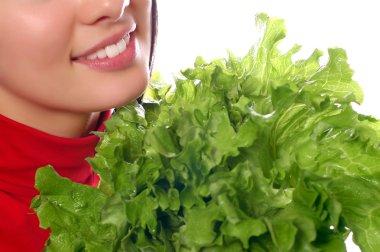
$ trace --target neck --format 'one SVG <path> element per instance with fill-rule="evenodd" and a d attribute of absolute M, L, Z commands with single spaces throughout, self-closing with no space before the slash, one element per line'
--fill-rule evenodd
<path fill-rule="evenodd" d="M 12 113 L 8 115 L 5 113 L 0 113 L 13 120 L 49 134 L 61 137 L 68 138 L 75 138 L 87 136 L 90 132 L 97 129 L 100 112 L 92 112 L 94 113 L 80 114 L 56 114 L 49 116 L 44 115 L 40 114 L 27 114 L 19 113 L 16 115 Z"/>
<path fill-rule="evenodd" d="M 52 135 L 67 138 L 76 138 L 86 136 L 92 131 L 97 129 L 100 112 L 69 112 L 60 110 L 48 109 L 21 103 L 11 103 L 6 101 L 6 99 L 1 99 L 0 104 L 0 114 L 20 123 Z"/>

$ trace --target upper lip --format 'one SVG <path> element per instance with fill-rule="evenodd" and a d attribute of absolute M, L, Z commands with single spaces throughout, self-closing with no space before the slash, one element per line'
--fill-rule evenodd
<path fill-rule="evenodd" d="M 76 55 L 71 58 L 74 60 L 75 60 L 79 58 L 86 57 L 96 52 L 101 49 L 105 48 L 107 46 L 112 44 L 116 44 L 119 41 L 126 35 L 133 32 L 135 29 L 135 25 L 133 25 L 128 28 L 124 28 L 124 29 L 116 33 L 105 39 L 99 43 L 83 53 L 79 54 L 81 55 Z"/>

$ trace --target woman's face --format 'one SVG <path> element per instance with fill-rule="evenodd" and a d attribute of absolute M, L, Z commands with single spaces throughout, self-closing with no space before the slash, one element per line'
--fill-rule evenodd
<path fill-rule="evenodd" d="M 0 106 L 11 106 L 16 103 L 23 104 L 25 108 L 31 106 L 61 111 L 84 112 L 100 111 L 110 108 L 119 106 L 137 98 L 144 92 L 149 76 L 149 61 L 151 37 L 151 8 L 152 0 L 66 0 L 62 1 L 52 0 L 0 0 Z"/>

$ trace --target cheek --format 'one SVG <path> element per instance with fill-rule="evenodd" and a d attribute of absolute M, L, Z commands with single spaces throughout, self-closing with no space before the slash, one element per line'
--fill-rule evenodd
<path fill-rule="evenodd" d="M 54 16 L 50 13 L 59 13 L 59 12 L 46 9 L 33 15 L 29 14 L 34 11 L 20 10 L 18 14 L 8 15 L 4 21 L 0 21 L 0 34 L 6 34 L 0 41 L 0 85 L 12 90 L 23 96 L 28 96 L 31 94 L 41 94 L 49 90 L 49 85 L 54 85 L 53 80 L 55 76 L 60 76 L 62 67 L 70 63 L 70 52 L 71 28 L 70 19 L 69 15 L 63 15 L 64 11 Z"/>
<path fill-rule="evenodd" d="M 152 0 L 134 0 L 136 1 L 131 1 L 133 7 L 134 15 L 138 24 L 139 35 L 140 35 L 141 40 L 140 42 L 142 51 L 143 50 L 144 55 L 149 55 L 150 53 L 151 39 L 151 16 Z"/>
<path fill-rule="evenodd" d="M 0 25 L 0 34 L 5 34 L 0 41 L 0 70 L 10 65 L 20 71 L 27 72 L 32 70 L 39 71 L 48 69 L 60 60 L 65 59 L 69 60 L 69 44 L 71 39 L 70 34 L 71 30 L 70 17 L 66 17 L 62 12 L 55 11 L 54 13 L 62 13 L 57 15 L 52 15 L 53 11 L 46 10 L 33 15 L 29 14 L 24 14 L 28 11 L 21 12 L 17 15 L 9 16 L 5 23 L 2 21 Z"/>

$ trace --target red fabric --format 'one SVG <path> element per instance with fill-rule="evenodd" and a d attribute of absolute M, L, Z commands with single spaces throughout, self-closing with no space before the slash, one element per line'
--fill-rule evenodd
<path fill-rule="evenodd" d="M 94 156 L 95 152 L 94 148 L 100 139 L 94 134 L 85 137 L 69 139 L 50 135 L 14 121 L 0 115 L 0 251 L 14 252 L 29 251 L 27 252 L 41 251 L 49 235 L 49 231 L 39 228 L 39 223 L 37 217 L 30 208 L 31 199 L 39 193 L 34 188 L 34 180 L 36 169 L 51 164 L 60 175 L 71 179 L 76 182 L 96 186 L 99 179 L 85 160 L 85 158 Z M 111 111 L 102 113 L 101 121 L 98 131 L 103 131 L 104 127 L 103 122 L 110 117 Z"/>

